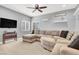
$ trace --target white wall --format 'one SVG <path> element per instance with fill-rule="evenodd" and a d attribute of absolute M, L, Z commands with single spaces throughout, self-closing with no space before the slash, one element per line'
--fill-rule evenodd
<path fill-rule="evenodd" d="M 7 18 L 15 20 L 17 20 L 17 28 L 12 29 L 14 28 L 0 28 L 0 37 L 2 37 L 3 32 L 6 31 L 17 31 L 18 37 L 19 37 L 24 34 L 28 33 L 30 32 L 25 32 L 21 31 L 21 21 L 23 20 L 30 21 L 31 19 L 32 18 L 25 15 L 19 13 L 15 11 L 13 11 L 4 7 L 0 6 L 0 17 Z M 0 40 L 1 42 L 1 38 Z"/>
<path fill-rule="evenodd" d="M 73 16 L 74 9 L 72 10 L 64 11 L 56 13 L 46 15 L 33 18 L 33 22 L 38 22 L 40 24 L 38 26 L 40 30 L 67 30 L 74 31 L 75 29 L 75 16 Z M 59 23 L 55 23 L 54 20 L 58 19 L 59 21 L 60 18 L 53 17 L 56 15 L 60 13 L 65 13 L 66 11 L 67 15 L 66 14 L 65 19 L 69 20 L 67 22 Z M 48 19 L 48 21 L 43 21 L 43 19 Z"/>
<path fill-rule="evenodd" d="M 75 27 L 75 31 L 79 32 L 79 5 L 78 5 L 73 15 L 76 17 L 75 21 L 76 19 L 75 23 L 76 21 Z"/>
<path fill-rule="evenodd" d="M 76 17 L 76 26 L 75 30 L 79 32 L 79 15 L 75 15 Z"/>

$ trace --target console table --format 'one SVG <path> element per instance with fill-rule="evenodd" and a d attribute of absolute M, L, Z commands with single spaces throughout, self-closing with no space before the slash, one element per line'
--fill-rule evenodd
<path fill-rule="evenodd" d="M 4 33 L 3 34 L 3 44 L 5 44 L 5 41 L 10 39 L 14 38 L 14 40 L 17 40 L 17 33 L 15 32 L 6 32 Z"/>

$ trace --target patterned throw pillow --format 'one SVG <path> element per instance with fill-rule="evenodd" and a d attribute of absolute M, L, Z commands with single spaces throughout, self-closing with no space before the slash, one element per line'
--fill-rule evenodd
<path fill-rule="evenodd" d="M 79 34 L 74 32 L 74 33 L 70 41 L 70 44 Z"/>
<path fill-rule="evenodd" d="M 74 32 L 69 32 L 66 38 L 67 40 L 71 40 L 71 39 L 74 34 Z"/>

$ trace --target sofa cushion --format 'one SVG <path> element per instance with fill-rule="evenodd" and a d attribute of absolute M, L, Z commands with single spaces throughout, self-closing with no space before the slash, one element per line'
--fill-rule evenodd
<path fill-rule="evenodd" d="M 66 38 L 66 37 L 68 33 L 68 31 L 61 31 L 60 37 Z"/>
<path fill-rule="evenodd" d="M 40 34 L 40 30 L 34 30 L 34 34 Z"/>
<path fill-rule="evenodd" d="M 53 37 L 56 41 L 58 43 L 65 44 L 69 44 L 71 42 L 65 38 L 64 38 L 57 36 L 53 36 Z"/>
<path fill-rule="evenodd" d="M 53 37 L 56 41 L 59 40 L 63 40 L 66 39 L 59 36 L 53 36 Z"/>
<path fill-rule="evenodd" d="M 45 31 L 45 35 L 51 35 L 52 32 L 50 31 Z"/>
<path fill-rule="evenodd" d="M 60 31 L 51 31 L 52 34 L 50 35 L 55 36 L 59 36 L 60 35 Z"/>
<path fill-rule="evenodd" d="M 57 43 L 65 44 L 69 44 L 70 43 L 68 39 L 67 41 L 64 37 L 64 39 L 59 39 L 58 38 Z"/>
<path fill-rule="evenodd" d="M 79 34 L 70 44 L 70 45 L 67 46 L 75 49 L 79 49 Z"/>
<path fill-rule="evenodd" d="M 40 34 L 45 34 L 45 31 L 40 31 Z"/>

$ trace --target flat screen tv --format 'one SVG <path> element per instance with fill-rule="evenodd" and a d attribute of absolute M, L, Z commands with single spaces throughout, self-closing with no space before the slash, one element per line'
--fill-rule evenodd
<path fill-rule="evenodd" d="M 17 21 L 15 20 L 4 18 L 0 18 L 0 28 L 17 28 Z"/>

